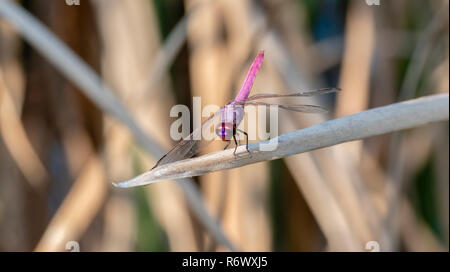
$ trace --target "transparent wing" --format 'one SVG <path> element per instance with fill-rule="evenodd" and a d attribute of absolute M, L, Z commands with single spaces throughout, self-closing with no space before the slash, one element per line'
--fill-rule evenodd
<path fill-rule="evenodd" d="M 341 90 L 338 88 L 324 88 L 322 89 L 313 90 L 307 91 L 302 91 L 294 93 L 286 94 L 256 94 L 247 98 L 244 102 L 257 100 L 260 99 L 271 98 L 292 97 L 305 97 L 324 94 L 337 92 Z"/>
<path fill-rule="evenodd" d="M 270 103 L 260 102 L 247 102 L 246 101 L 245 106 L 278 106 L 278 107 L 283 109 L 288 110 L 305 113 L 325 113 L 329 111 L 325 108 L 320 106 L 312 105 L 286 105 Z"/>
<path fill-rule="evenodd" d="M 214 139 L 215 135 L 214 133 L 214 129 L 220 119 L 220 114 L 223 108 L 223 106 L 213 114 L 206 120 L 202 123 L 200 127 L 196 129 L 189 135 L 175 145 L 171 150 L 158 160 L 158 161 L 152 169 L 158 166 L 169 163 L 193 157 L 195 155 L 199 152 Z"/>

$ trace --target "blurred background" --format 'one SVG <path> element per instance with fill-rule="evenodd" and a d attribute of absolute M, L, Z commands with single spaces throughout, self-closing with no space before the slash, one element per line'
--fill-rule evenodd
<path fill-rule="evenodd" d="M 314 98 L 308 101 L 329 108 L 329 115 L 311 115 L 280 112 L 279 133 L 296 130 L 327 120 L 409 99 L 449 91 L 449 40 L 448 1 L 283 0 L 183 0 L 116 0 L 42 1 L 25 0 L 14 2 L 36 17 L 89 65 L 113 91 L 149 137 L 168 150 L 174 144 L 169 135 L 170 124 L 176 119 L 169 116 L 170 108 L 177 103 L 192 107 L 192 96 L 200 96 L 203 104 L 223 105 L 236 94 L 251 63 L 259 50 L 265 49 L 265 60 L 255 82 L 252 93 L 287 91 L 339 86 L 343 90 L 340 94 Z M 114 188 L 111 183 L 128 179 L 151 168 L 158 158 L 146 153 L 127 128 L 100 108 L 20 35 L 15 28 L 0 16 L 0 251 L 65 251 L 68 241 L 77 241 L 80 251 L 228 251 L 229 247 L 217 241 L 199 220 L 183 189 L 174 181 L 165 181 L 147 186 L 128 189 Z M 370 138 L 276 160 L 208 174 L 194 179 L 209 215 L 218 221 L 224 234 L 236 249 L 244 251 L 336 251 L 346 250 L 419 251 L 449 251 L 449 127 L 446 121 L 409 130 Z"/>

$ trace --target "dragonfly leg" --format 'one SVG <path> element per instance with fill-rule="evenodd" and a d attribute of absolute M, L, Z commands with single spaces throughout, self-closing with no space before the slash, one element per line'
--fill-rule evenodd
<path fill-rule="evenodd" d="M 234 134 L 233 137 L 235 144 L 235 148 L 233 153 L 235 157 L 237 157 L 236 152 L 238 145 L 236 138 L 236 134 Z"/>
<path fill-rule="evenodd" d="M 236 137 L 237 133 L 236 135 L 236 124 L 237 123 L 233 122 L 233 137 L 235 144 L 235 148 L 233 153 L 236 159 L 236 156 L 237 158 L 236 152 L 238 145 L 238 143 Z M 233 112 L 233 118 L 234 116 L 233 120 L 236 120 L 236 112 Z"/>
<path fill-rule="evenodd" d="M 246 138 L 246 149 L 250 156 L 251 158 L 252 156 L 252 154 L 248 147 L 248 133 L 243 130 L 239 129 L 238 130 L 238 131 L 244 134 Z"/>
<path fill-rule="evenodd" d="M 226 150 L 230 144 L 231 143 L 229 140 L 223 150 Z"/>
<path fill-rule="evenodd" d="M 240 140 L 239 134 L 235 134 L 237 141 L 237 146 L 240 146 L 241 145 Z"/>

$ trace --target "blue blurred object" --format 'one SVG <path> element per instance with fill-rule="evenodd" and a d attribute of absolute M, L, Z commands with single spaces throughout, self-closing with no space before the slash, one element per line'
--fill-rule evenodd
<path fill-rule="evenodd" d="M 316 40 L 320 40 L 331 37 L 338 36 L 342 35 L 344 30 L 344 25 L 346 5 L 346 1 L 330 0 L 324 0 L 320 1 L 314 23 L 313 24 L 313 35 Z"/>

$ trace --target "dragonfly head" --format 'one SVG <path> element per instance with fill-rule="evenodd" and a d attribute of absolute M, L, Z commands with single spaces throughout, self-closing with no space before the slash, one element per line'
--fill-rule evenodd
<path fill-rule="evenodd" d="M 216 127 L 215 131 L 218 136 L 224 141 L 230 141 L 232 138 L 235 132 L 233 124 L 229 123 L 221 122 Z"/>

